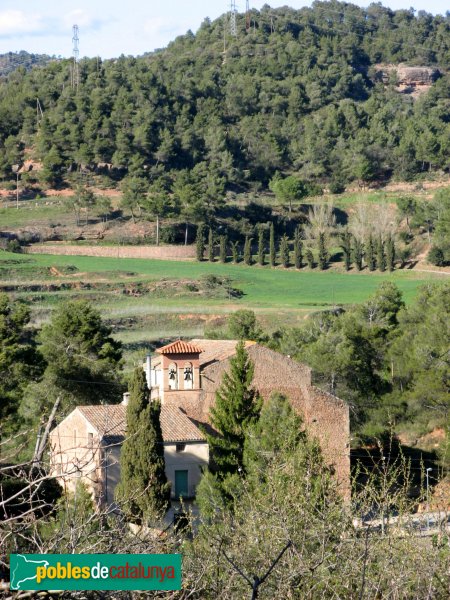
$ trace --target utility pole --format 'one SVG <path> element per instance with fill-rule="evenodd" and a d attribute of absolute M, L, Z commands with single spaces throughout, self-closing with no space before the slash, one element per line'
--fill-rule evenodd
<path fill-rule="evenodd" d="M 79 27 L 75 24 L 73 27 L 73 36 L 72 40 L 73 44 L 73 54 L 72 65 L 71 82 L 72 88 L 78 90 L 79 82 Z"/>
<path fill-rule="evenodd" d="M 250 8 L 250 4 L 249 0 L 246 0 L 246 29 L 247 33 L 249 31 L 251 27 Z"/>
<path fill-rule="evenodd" d="M 232 37 L 237 37 L 237 25 L 236 20 L 237 12 L 237 8 L 235 0 L 231 0 L 230 5 L 230 33 Z"/>

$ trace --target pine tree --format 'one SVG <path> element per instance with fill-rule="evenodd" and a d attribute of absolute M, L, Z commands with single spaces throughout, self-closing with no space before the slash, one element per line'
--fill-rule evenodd
<path fill-rule="evenodd" d="M 260 227 L 258 235 L 258 263 L 260 266 L 264 266 L 265 262 L 265 246 L 264 231 L 262 227 Z"/>
<path fill-rule="evenodd" d="M 307 263 L 309 268 L 313 269 L 314 267 L 314 257 L 312 251 L 309 249 L 307 249 L 305 255 Z"/>
<path fill-rule="evenodd" d="M 239 243 L 236 241 L 232 243 L 231 247 L 232 255 L 232 259 L 234 264 L 238 264 L 240 259 L 239 252 Z"/>
<path fill-rule="evenodd" d="M 227 237 L 226 235 L 222 235 L 221 237 L 220 235 L 220 251 L 219 249 L 220 254 L 219 255 L 221 264 L 222 263 L 226 263 L 227 255 Z"/>
<path fill-rule="evenodd" d="M 281 238 L 280 249 L 280 260 L 283 267 L 288 268 L 290 265 L 290 259 L 289 240 L 285 233 Z"/>
<path fill-rule="evenodd" d="M 376 268 L 376 263 L 375 248 L 373 239 L 372 235 L 369 235 L 369 236 L 366 247 L 366 261 L 369 271 L 374 271 Z"/>
<path fill-rule="evenodd" d="M 351 267 L 352 262 L 351 235 L 347 229 L 341 236 L 341 244 L 340 246 L 343 252 L 344 256 L 344 262 L 346 271 L 349 271 Z"/>
<path fill-rule="evenodd" d="M 303 259 L 302 246 L 301 231 L 299 226 L 295 229 L 294 246 L 294 254 L 295 268 L 300 270 L 303 266 Z"/>
<path fill-rule="evenodd" d="M 387 268 L 389 272 L 393 271 L 395 267 L 395 244 L 393 239 L 391 235 L 390 234 L 386 242 L 386 258 Z"/>
<path fill-rule="evenodd" d="M 386 258 L 384 248 L 384 244 L 382 239 L 380 235 L 377 244 L 377 263 L 378 269 L 383 273 L 386 269 Z"/>
<path fill-rule="evenodd" d="M 247 235 L 245 239 L 244 250 L 244 263 L 249 266 L 253 263 L 251 250 L 252 240 L 253 239 L 248 236 Z"/>
<path fill-rule="evenodd" d="M 126 414 L 127 425 L 126 438 L 122 446 L 120 459 L 121 481 L 117 487 L 116 496 L 124 512 L 137 521 L 150 517 L 161 516 L 168 508 L 170 497 L 170 487 L 165 474 L 164 447 L 160 419 L 161 406 L 159 401 L 150 401 L 145 374 L 142 368 L 136 368 L 130 386 L 130 396 Z"/>
<path fill-rule="evenodd" d="M 196 242 L 196 257 L 198 261 L 204 261 L 205 245 L 204 234 L 205 226 L 202 224 L 200 224 L 197 229 Z"/>
<path fill-rule="evenodd" d="M 270 230 L 269 250 L 270 260 L 270 266 L 273 267 L 276 265 L 276 254 L 275 233 L 274 225 L 275 224 L 271 223 Z"/>
<path fill-rule="evenodd" d="M 364 249 L 363 245 L 359 239 L 355 238 L 354 237 L 353 252 L 353 261 L 355 264 L 357 271 L 361 271 L 363 267 L 363 263 Z"/>
<path fill-rule="evenodd" d="M 243 459 L 245 436 L 248 427 L 257 421 L 261 407 L 261 402 L 257 392 L 253 389 L 252 384 L 254 372 L 254 366 L 245 349 L 244 342 L 240 341 L 237 345 L 235 355 L 230 361 L 230 371 L 225 373 L 220 388 L 216 391 L 215 405 L 211 410 L 211 423 L 218 435 L 206 434 L 212 459 L 213 470 L 221 481 L 228 476 L 238 472 L 243 466 Z"/>
<path fill-rule="evenodd" d="M 318 263 L 320 270 L 324 270 L 328 267 L 329 259 L 329 255 L 326 246 L 325 234 L 321 232 L 318 238 Z"/>
<path fill-rule="evenodd" d="M 211 227 L 209 228 L 208 239 L 208 261 L 210 262 L 214 262 L 214 245 L 213 232 Z"/>

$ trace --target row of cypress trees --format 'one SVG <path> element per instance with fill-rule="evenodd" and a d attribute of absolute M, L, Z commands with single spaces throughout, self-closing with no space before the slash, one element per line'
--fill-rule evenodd
<path fill-rule="evenodd" d="M 362 270 L 365 264 L 369 270 L 391 271 L 395 269 L 396 251 L 393 237 L 389 235 L 385 241 L 379 236 L 376 240 L 371 234 L 364 244 L 347 230 L 340 237 L 340 247 L 343 253 L 345 269 L 350 270 L 353 264 L 358 271 Z M 261 266 L 268 264 L 272 267 L 280 265 L 286 268 L 291 267 L 291 241 L 286 234 L 276 239 L 273 222 L 270 227 L 268 257 L 266 253 L 267 249 L 265 231 L 261 228 L 258 233 L 258 245 L 256 262 Z M 196 256 L 198 261 L 208 260 L 215 263 L 215 242 L 212 227 L 209 228 L 207 243 L 205 239 L 205 225 L 200 225 L 197 230 L 196 247 Z M 306 265 L 312 269 L 316 264 L 312 250 L 308 248 L 304 249 L 300 227 L 296 227 L 293 242 L 293 265 L 297 269 L 301 269 Z M 233 263 L 238 263 L 241 259 L 239 242 L 235 241 L 230 244 L 226 235 L 220 235 L 219 240 L 219 262 L 226 264 L 230 249 Z M 320 270 L 326 269 L 329 265 L 330 257 L 327 246 L 326 233 L 319 232 L 317 239 L 317 264 Z M 245 264 L 250 266 L 255 263 L 252 247 L 253 238 L 247 235 L 244 243 L 242 259 Z"/>

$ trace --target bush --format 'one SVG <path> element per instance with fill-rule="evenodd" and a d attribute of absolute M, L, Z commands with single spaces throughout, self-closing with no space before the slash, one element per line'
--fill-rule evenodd
<path fill-rule="evenodd" d="M 446 262 L 445 260 L 445 256 L 443 251 L 440 247 L 434 246 L 430 249 L 430 250 L 427 257 L 427 261 L 432 264 L 440 267 L 445 266 Z"/>
<path fill-rule="evenodd" d="M 340 194 L 345 192 L 345 186 L 342 181 L 334 180 L 330 182 L 329 187 L 329 192 L 332 194 Z"/>
<path fill-rule="evenodd" d="M 160 242 L 167 244 L 174 244 L 177 240 L 177 236 L 178 230 L 177 226 L 171 225 L 167 225 L 160 228 Z"/>
<path fill-rule="evenodd" d="M 6 245 L 6 250 L 9 252 L 16 253 L 20 253 L 22 252 L 22 248 L 18 240 L 16 239 L 8 240 L 8 241 Z"/>

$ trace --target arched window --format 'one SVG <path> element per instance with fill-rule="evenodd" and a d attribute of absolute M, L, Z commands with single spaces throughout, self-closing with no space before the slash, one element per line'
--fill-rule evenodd
<path fill-rule="evenodd" d="M 174 390 L 178 389 L 178 375 L 177 366 L 174 362 L 169 365 L 168 371 L 168 375 L 169 389 L 174 389 Z"/>
<path fill-rule="evenodd" d="M 193 368 L 192 363 L 188 362 L 186 362 L 184 368 L 184 389 L 193 389 L 194 385 L 193 378 Z"/>

